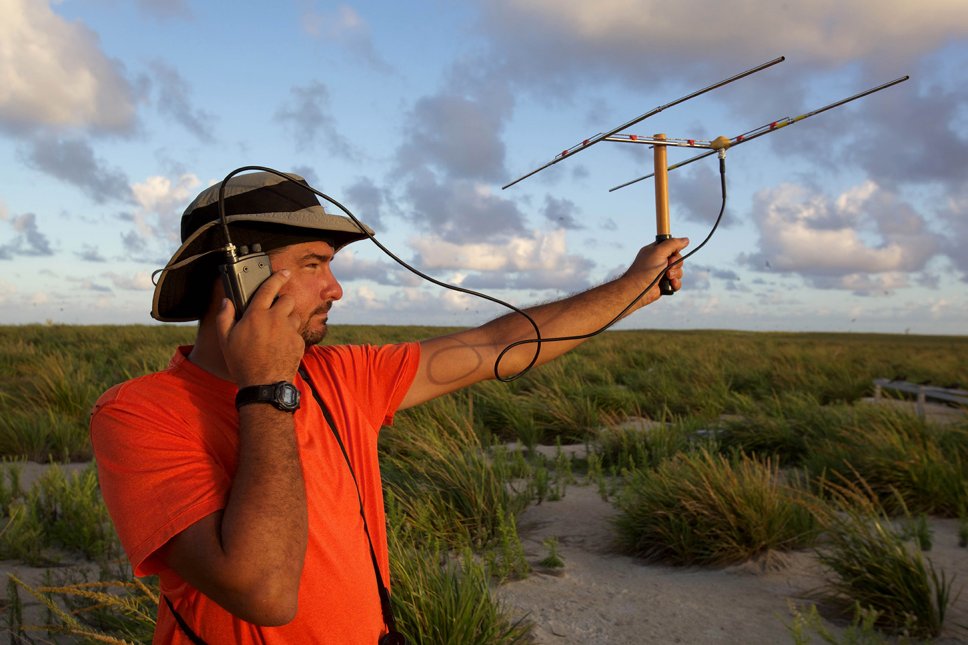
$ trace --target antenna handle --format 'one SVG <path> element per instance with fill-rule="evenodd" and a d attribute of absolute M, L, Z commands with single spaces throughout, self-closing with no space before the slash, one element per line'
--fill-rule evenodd
<path fill-rule="evenodd" d="M 668 184 L 667 151 L 667 145 L 657 144 L 653 146 L 654 156 L 655 193 L 656 211 L 656 242 L 672 239 L 670 220 Z M 660 294 L 665 295 L 673 295 L 675 292 L 669 279 L 664 276 L 660 281 Z M 657 140 L 666 140 L 666 134 L 657 134 L 653 136 Z"/>

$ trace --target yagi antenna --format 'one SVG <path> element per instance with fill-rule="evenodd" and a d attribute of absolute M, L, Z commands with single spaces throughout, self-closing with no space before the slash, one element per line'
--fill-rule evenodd
<path fill-rule="evenodd" d="M 760 71 L 784 61 L 785 57 L 781 56 L 656 108 L 605 133 L 600 133 L 561 152 L 551 161 L 505 185 L 505 189 L 601 141 L 651 145 L 654 149 L 653 161 L 654 172 L 611 188 L 609 192 L 623 188 L 648 178 L 655 177 L 656 221 L 656 241 L 672 238 L 669 217 L 668 186 L 668 172 L 717 153 L 723 165 L 727 149 L 773 132 L 816 115 L 908 80 L 910 76 L 905 76 L 795 117 L 785 117 L 731 138 L 720 136 L 710 141 L 703 140 L 667 138 L 665 134 L 646 136 L 619 133 L 624 130 L 666 109 Z M 672 165 L 668 165 L 666 151 L 669 146 L 709 149 L 709 151 Z M 664 279 L 660 285 L 661 292 L 666 296 L 674 293 L 668 280 Z"/>
<path fill-rule="evenodd" d="M 785 57 L 781 56 L 777 58 L 691 93 L 673 101 L 655 108 L 605 133 L 600 133 L 590 138 L 584 140 L 560 153 L 551 161 L 515 180 L 503 186 L 502 189 L 506 189 L 523 180 L 601 141 L 606 140 L 620 132 L 664 110 L 755 73 L 784 61 Z"/>
<path fill-rule="evenodd" d="M 910 76 L 906 75 L 886 83 L 863 91 L 854 95 L 795 117 L 786 117 L 771 122 L 731 138 L 721 136 L 711 141 L 673 139 L 663 139 L 660 144 L 658 134 L 655 138 L 632 135 L 612 135 L 606 140 L 631 143 L 702 148 L 710 148 L 709 151 L 667 167 L 665 171 L 670 171 L 715 154 L 719 151 L 741 144 L 799 122 L 821 113 L 843 105 L 908 80 Z M 612 192 L 657 175 L 653 172 L 608 189 Z"/>

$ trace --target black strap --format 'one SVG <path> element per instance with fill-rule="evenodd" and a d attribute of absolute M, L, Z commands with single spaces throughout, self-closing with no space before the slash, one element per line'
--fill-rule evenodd
<path fill-rule="evenodd" d="M 189 639 L 194 645 L 207 645 L 206 641 L 196 634 L 176 610 L 172 602 L 168 596 L 163 596 L 170 610 L 174 616 L 178 625 Z"/>
<path fill-rule="evenodd" d="M 390 634 L 401 639 L 395 642 L 405 643 L 402 636 L 397 632 L 389 592 L 383 580 L 376 556 L 365 513 L 358 481 L 344 445 L 330 412 L 312 382 L 305 368 L 300 365 L 299 374 L 309 387 L 323 414 L 340 448 L 354 482 L 358 498 L 360 514 L 363 521 L 364 531 L 367 538 L 372 562 L 377 581 L 384 621 Z"/>

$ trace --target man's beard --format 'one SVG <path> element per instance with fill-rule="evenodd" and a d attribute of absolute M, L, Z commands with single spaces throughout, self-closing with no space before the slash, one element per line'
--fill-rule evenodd
<path fill-rule="evenodd" d="M 328 326 L 325 322 L 321 324 L 321 327 L 315 328 L 311 325 L 317 324 L 312 321 L 317 315 L 328 313 L 332 306 L 332 302 L 328 302 L 313 311 L 300 331 L 302 337 L 307 348 L 319 344 L 327 334 Z"/>

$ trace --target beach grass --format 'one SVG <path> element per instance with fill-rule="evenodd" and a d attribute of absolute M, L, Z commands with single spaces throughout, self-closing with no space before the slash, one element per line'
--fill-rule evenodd
<path fill-rule="evenodd" d="M 806 500 L 808 492 L 784 480 L 776 463 L 768 459 L 760 460 L 741 454 L 730 457 L 701 449 L 694 452 L 682 453 L 663 462 L 653 469 L 641 469 L 632 473 L 618 502 L 620 513 L 615 521 L 618 541 L 623 551 L 647 559 L 681 565 L 726 565 L 764 556 L 770 552 L 798 549 L 812 544 L 818 533 L 818 524 Z"/>
<path fill-rule="evenodd" d="M 946 613 L 954 595 L 952 582 L 943 571 L 936 568 L 922 550 L 923 542 L 909 540 L 909 532 L 894 522 L 874 491 L 862 483 L 850 482 L 840 483 L 826 482 L 826 486 L 833 503 L 826 515 L 824 544 L 818 551 L 819 561 L 833 573 L 827 588 L 827 598 L 857 613 L 858 608 L 876 616 L 874 623 L 889 632 L 919 639 L 936 637 L 941 633 Z"/>
<path fill-rule="evenodd" d="M 620 500 L 629 552 L 679 563 L 720 564 L 814 543 L 824 517 L 825 553 L 837 553 L 837 539 L 851 547 L 842 552 L 881 557 L 857 525 L 832 523 L 822 509 L 838 508 L 838 498 L 824 482 L 866 487 L 912 559 L 930 540 L 917 518 L 937 516 L 960 518 L 963 534 L 968 536 L 968 424 L 938 426 L 897 407 L 862 404 L 873 392 L 873 379 L 884 377 L 949 386 L 968 384 L 968 338 L 849 334 L 806 334 L 687 331 L 617 331 L 606 333 L 557 361 L 508 384 L 489 382 L 399 414 L 395 427 L 381 432 L 381 462 L 391 537 L 395 599 L 414 642 L 470 642 L 474 632 L 509 643 L 525 638 L 529 627 L 490 602 L 487 585 L 529 574 L 516 526 L 516 515 L 530 502 L 555 499 L 575 480 L 598 486 L 603 497 Z M 91 459 L 86 415 L 97 396 L 115 383 L 164 368 L 178 344 L 190 344 L 195 329 L 187 326 L 117 326 L 87 327 L 30 325 L 0 328 L 0 457 L 51 463 Z M 0 502 L 4 515 L 0 546 L 4 558 L 49 565 L 65 555 L 99 561 L 118 557 L 117 545 L 98 496 L 94 470 L 68 474 L 56 466 L 29 490 L 24 491 L 16 463 L 0 472 Z M 925 561 L 895 563 L 888 576 L 900 585 L 886 594 L 904 605 L 882 606 L 864 594 L 882 582 L 849 586 L 850 575 L 834 574 L 838 601 L 864 607 L 863 621 L 875 613 L 882 629 L 929 635 L 942 624 L 951 581 Z M 385 343 L 432 337 L 450 329 L 336 326 L 327 343 Z M 537 446 L 581 441 L 589 448 L 585 459 L 540 457 Z M 47 585 L 46 597 L 69 612 L 77 601 L 69 585 L 91 582 L 83 579 Z M 124 639 L 129 627 L 121 609 L 112 627 L 108 602 L 100 630 Z"/>

